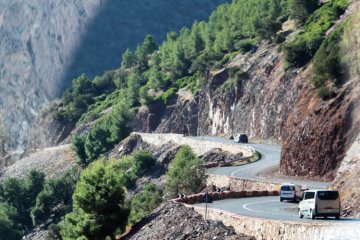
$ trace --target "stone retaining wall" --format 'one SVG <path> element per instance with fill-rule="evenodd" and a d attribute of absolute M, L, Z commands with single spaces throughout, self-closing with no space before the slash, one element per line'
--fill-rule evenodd
<path fill-rule="evenodd" d="M 226 191 L 222 192 L 210 192 L 208 193 L 210 198 L 214 201 L 227 199 L 232 198 L 239 198 L 252 197 L 271 196 L 275 196 L 279 195 L 279 192 L 275 191 Z M 201 193 L 197 194 L 191 195 L 180 198 L 175 199 L 173 200 L 178 203 L 182 203 L 191 204 L 204 202 L 203 201 L 205 197 L 205 193 Z"/>
<path fill-rule="evenodd" d="M 207 218 L 213 220 L 220 220 L 227 226 L 232 226 L 237 233 L 242 233 L 248 235 L 253 236 L 258 240 L 298 240 L 302 239 L 311 240 L 340 240 L 338 239 L 347 240 L 357 239 L 360 234 L 360 224 L 358 223 L 345 222 L 341 223 L 327 223 L 325 220 L 324 223 L 300 222 L 283 221 L 258 218 L 254 217 L 242 216 L 229 212 L 216 209 L 208 208 L 207 214 Z M 205 208 L 191 205 L 184 205 L 193 209 L 201 215 L 205 216 Z"/>
<path fill-rule="evenodd" d="M 281 186 L 281 183 L 274 183 L 255 180 L 242 179 L 234 177 L 227 176 L 214 174 L 209 174 L 209 176 L 207 180 L 207 184 L 208 186 L 215 185 L 216 187 L 223 188 L 227 188 L 231 190 L 229 191 L 240 191 L 251 190 L 264 191 L 262 190 L 271 191 L 279 191 Z"/>

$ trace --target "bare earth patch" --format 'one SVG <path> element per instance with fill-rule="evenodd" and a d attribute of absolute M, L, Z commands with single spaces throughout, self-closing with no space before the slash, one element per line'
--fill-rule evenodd
<path fill-rule="evenodd" d="M 53 178 L 58 177 L 64 174 L 68 170 L 74 166 L 76 166 L 76 164 L 73 153 L 71 149 L 70 145 L 62 145 L 57 147 L 47 148 L 39 150 L 20 160 L 16 162 L 12 165 L 2 170 L 0 178 L 5 177 L 19 177 L 24 176 L 32 169 L 36 169 L 44 172 L 47 178 Z"/>

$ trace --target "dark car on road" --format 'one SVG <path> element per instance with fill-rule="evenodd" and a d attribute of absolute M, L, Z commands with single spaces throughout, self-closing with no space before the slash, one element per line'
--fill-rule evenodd
<path fill-rule="evenodd" d="M 239 143 L 248 143 L 248 136 L 245 134 L 239 134 L 234 138 L 234 142 Z"/>

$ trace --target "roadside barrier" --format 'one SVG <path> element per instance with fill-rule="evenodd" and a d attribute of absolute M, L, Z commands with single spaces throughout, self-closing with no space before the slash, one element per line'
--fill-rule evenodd
<path fill-rule="evenodd" d="M 212 200 L 213 201 L 228 199 L 233 198 L 241 198 L 251 197 L 272 196 L 276 196 L 280 195 L 278 191 L 237 191 L 239 192 L 233 191 L 226 191 L 222 192 L 209 192 L 208 195 Z M 205 196 L 206 193 L 198 193 L 200 194 L 196 194 L 187 196 L 180 198 L 173 199 L 174 202 L 179 203 L 193 204 L 198 203 L 204 202 Z"/>

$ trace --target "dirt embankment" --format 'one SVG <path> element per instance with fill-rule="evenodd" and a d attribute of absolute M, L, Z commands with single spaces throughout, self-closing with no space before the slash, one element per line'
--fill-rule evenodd
<path fill-rule="evenodd" d="M 243 153 L 243 156 L 246 157 L 253 156 L 254 152 L 252 148 L 236 145 L 225 143 L 216 142 L 210 141 L 204 141 L 200 138 L 194 139 L 196 138 L 186 137 L 181 134 L 160 134 L 138 133 L 134 133 L 140 135 L 142 139 L 146 142 L 156 146 L 161 146 L 169 142 L 172 142 L 178 145 L 189 145 L 193 150 L 195 154 L 199 156 L 203 155 L 213 149 L 219 148 L 224 151 L 234 154 Z"/>
<path fill-rule="evenodd" d="M 151 215 L 144 219 L 134 226 L 130 234 L 123 239 L 127 240 L 168 239 L 197 239 L 206 240 L 210 239 L 225 240 L 254 240 L 255 238 L 247 236 L 243 234 L 236 234 L 232 227 L 227 227 L 220 221 L 205 221 L 203 217 L 192 209 L 187 208 L 181 204 L 171 203 L 173 202 L 167 202 L 162 205 L 151 214 Z"/>
<path fill-rule="evenodd" d="M 48 178 L 52 178 L 62 176 L 65 172 L 73 167 L 77 166 L 74 155 L 71 149 L 70 145 L 63 145 L 61 146 L 55 147 L 39 150 L 20 160 L 16 162 L 12 165 L 3 169 L 0 174 L 0 178 L 9 176 L 10 177 L 22 177 L 26 175 L 31 169 L 39 170 L 45 173 Z"/>

